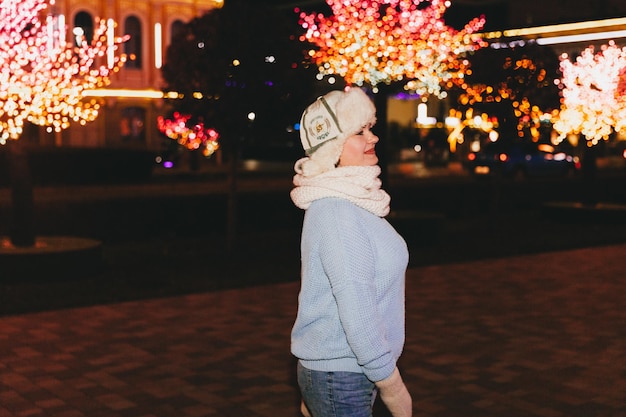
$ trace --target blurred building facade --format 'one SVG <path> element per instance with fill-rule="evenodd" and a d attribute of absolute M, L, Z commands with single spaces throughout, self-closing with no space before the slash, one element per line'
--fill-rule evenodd
<path fill-rule="evenodd" d="M 224 0 L 56 0 L 50 11 L 55 15 L 63 15 L 66 23 L 68 40 L 76 28 L 81 28 L 87 37 L 92 33 L 98 19 L 112 19 L 116 22 L 115 37 L 129 35 L 129 40 L 120 46 L 121 52 L 127 54 L 129 58 L 120 71 L 112 75 L 110 85 L 105 89 L 94 93 L 102 105 L 98 118 L 85 126 L 73 125 L 67 130 L 57 133 L 47 133 L 45 128 L 40 128 L 38 139 L 41 145 L 84 147 L 103 147 L 145 149 L 159 149 L 161 138 L 157 131 L 156 118 L 163 113 L 164 100 L 161 96 L 161 67 L 167 47 L 178 28 L 192 19 L 212 9 L 221 7 Z"/>

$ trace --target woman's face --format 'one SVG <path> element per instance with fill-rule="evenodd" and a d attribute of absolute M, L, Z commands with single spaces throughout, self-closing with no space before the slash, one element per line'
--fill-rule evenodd
<path fill-rule="evenodd" d="M 342 152 L 339 159 L 338 166 L 372 166 L 378 164 L 378 158 L 375 152 L 375 146 L 379 139 L 370 129 L 370 127 L 363 127 L 363 130 L 347 138 L 344 144 Z"/>

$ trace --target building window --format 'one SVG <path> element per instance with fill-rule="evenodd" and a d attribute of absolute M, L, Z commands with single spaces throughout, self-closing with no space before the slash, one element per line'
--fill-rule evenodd
<path fill-rule="evenodd" d="M 88 12 L 82 11 L 77 13 L 74 19 L 74 24 L 73 35 L 75 42 L 75 46 L 80 46 L 83 41 L 85 41 L 90 44 L 92 42 L 94 33 L 94 25 L 92 16 Z"/>
<path fill-rule="evenodd" d="M 124 50 L 129 60 L 124 64 L 125 68 L 133 68 L 138 69 L 142 68 L 142 33 L 140 20 L 135 16 L 130 16 L 125 19 L 124 28 L 125 34 L 129 35 L 129 39 L 124 43 Z"/>
<path fill-rule="evenodd" d="M 122 109 L 120 121 L 120 135 L 122 142 L 131 143 L 141 143 L 145 142 L 145 124 L 146 112 L 144 108 L 138 107 L 129 107 Z"/>
<path fill-rule="evenodd" d="M 175 20 L 171 25 L 170 30 L 170 43 L 182 32 L 184 25 L 185 25 L 183 21 L 179 20 Z"/>

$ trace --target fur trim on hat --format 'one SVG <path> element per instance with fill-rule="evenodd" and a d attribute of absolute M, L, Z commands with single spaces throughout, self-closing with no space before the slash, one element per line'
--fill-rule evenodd
<path fill-rule="evenodd" d="M 304 111 L 301 119 L 300 134 L 302 145 L 308 157 L 301 160 L 296 164 L 296 169 L 306 176 L 312 176 L 335 168 L 343 148 L 346 138 L 357 133 L 367 126 L 373 126 L 376 121 L 376 110 L 374 104 L 362 89 L 354 87 L 346 91 L 333 91 L 319 98 Z"/>

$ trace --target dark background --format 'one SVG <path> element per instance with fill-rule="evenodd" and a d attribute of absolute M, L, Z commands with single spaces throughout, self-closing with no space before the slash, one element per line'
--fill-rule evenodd
<path fill-rule="evenodd" d="M 299 280 L 299 236 L 303 212 L 290 201 L 291 173 L 287 170 L 270 173 L 240 173 L 235 246 L 229 249 L 227 243 L 227 178 L 224 173 L 182 178 L 154 178 L 144 183 L 36 187 L 36 227 L 38 236 L 75 236 L 99 240 L 101 244 L 101 263 L 72 269 L 70 265 L 61 265 L 21 277 L 0 266 L 0 314 L 6 314 L 154 297 Z M 409 246 L 411 267 L 610 244 L 626 242 L 626 211 L 625 172 L 600 176 L 591 184 L 578 177 L 574 178 L 515 181 L 497 178 L 481 180 L 464 175 L 426 178 L 390 177 L 388 190 L 392 197 L 392 212 L 388 219 L 406 239 Z M 8 190 L 0 187 L 0 235 L 6 235 L 10 213 Z M 591 194 L 600 202 L 622 204 L 615 210 L 583 209 L 576 203 Z M 553 203 L 567 203 L 562 207 Z"/>

